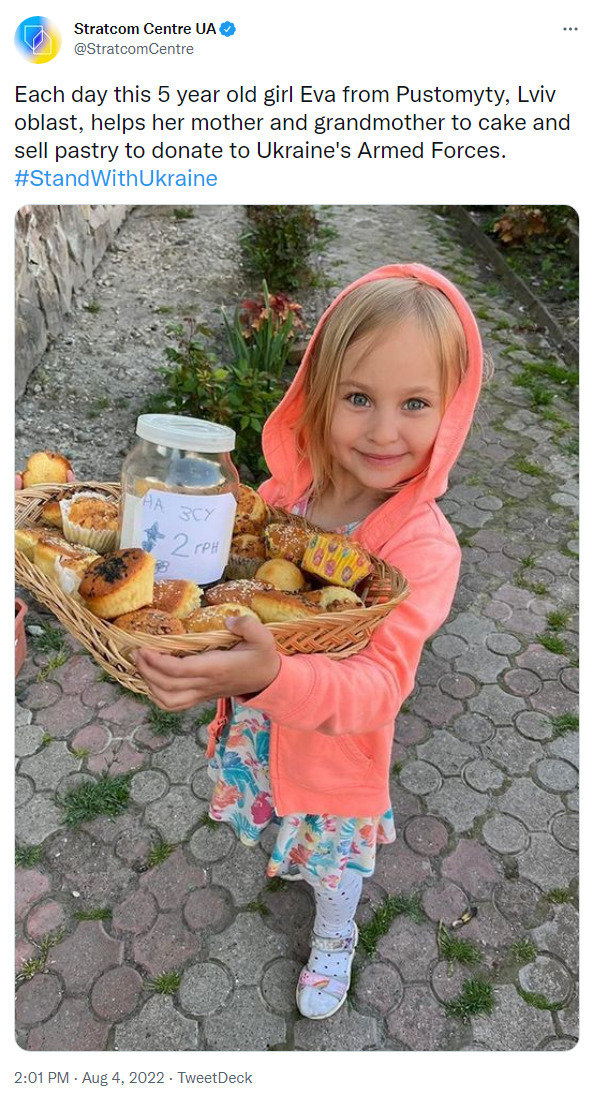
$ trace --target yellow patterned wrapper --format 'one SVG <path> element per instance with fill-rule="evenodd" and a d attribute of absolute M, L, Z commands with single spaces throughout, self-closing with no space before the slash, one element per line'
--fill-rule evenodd
<path fill-rule="evenodd" d="M 371 561 L 362 549 L 357 547 L 338 536 L 331 535 L 314 535 L 310 540 L 302 561 L 302 568 L 308 572 L 327 581 L 328 583 L 342 586 L 352 589 L 364 578 L 369 575 L 372 569 Z"/>

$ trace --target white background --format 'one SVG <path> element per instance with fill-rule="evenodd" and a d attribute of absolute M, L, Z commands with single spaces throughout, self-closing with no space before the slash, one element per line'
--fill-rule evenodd
<path fill-rule="evenodd" d="M 581 313 L 582 410 L 589 410 L 592 390 L 594 276 L 585 261 L 595 245 L 592 159 L 594 96 L 592 6 L 572 0 L 560 4 L 539 2 L 366 3 L 349 8 L 345 2 L 303 0 L 298 5 L 213 2 L 202 6 L 171 0 L 167 3 L 74 4 L 56 2 L 2 17 L 4 151 L 2 173 L 2 301 L 5 356 L 2 442 L 5 486 L 12 489 L 12 448 L 13 218 L 24 203 L 250 203 L 287 202 L 321 203 L 568 204 L 579 210 L 582 258 Z M 192 163 L 194 170 L 216 171 L 222 182 L 208 193 L 85 192 L 15 188 L 13 147 L 30 139 L 15 132 L 14 85 L 111 87 L 125 82 L 129 86 L 227 87 L 313 84 L 317 87 L 475 87 L 557 87 L 559 94 L 549 114 L 572 113 L 571 133 L 515 137 L 505 160 L 364 162 L 346 161 L 236 161 Z M 572 1052 L 514 1053 L 285 1052 L 281 1053 L 41 1053 L 20 1051 L 13 1040 L 12 919 L 12 741 L 13 653 L 11 598 L 11 540 L 5 539 L 3 669 L 5 728 L 3 852 L 6 904 L 2 909 L 1 1088 L 46 1091 L 48 1087 L 12 1086 L 15 1070 L 66 1070 L 77 1073 L 135 1069 L 175 1071 L 254 1070 L 257 1085 L 249 1095 L 276 1099 L 329 1092 L 333 1097 L 350 1098 L 363 1094 L 424 1096 L 434 1088 L 442 1099 L 583 1095 L 588 1087 L 587 1064 L 593 1040 L 592 870 L 593 798 L 586 798 L 582 813 L 583 871 L 583 969 L 582 1040 Z M 193 57 L 119 58 L 74 56 L 73 22 L 141 22 L 150 19 L 157 23 L 233 20 L 238 30 L 233 38 L 205 36 L 186 39 L 198 47 Z M 19 20 L 42 13 L 61 29 L 63 49 L 49 65 L 29 65 L 17 52 L 12 41 Z M 589 796 L 593 780 L 593 755 L 590 734 L 591 702 L 583 700 L 583 787 Z M 582 609 L 587 643 L 593 591 L 586 558 Z M 587 425 L 581 455 L 583 470 L 592 468 L 592 433 Z M 588 547 L 592 526 L 592 511 L 583 499 L 582 544 Z M 231 1087 L 202 1087 L 200 1095 L 229 1094 Z M 311 107 L 318 114 L 341 113 L 343 105 Z M 82 1086 L 58 1087 L 71 1098 L 86 1093 Z M 455 109 L 426 105 L 426 114 L 446 114 Z M 182 1088 L 152 1086 L 152 1090 L 182 1095 Z M 69 115 L 74 108 L 69 103 L 48 110 Z M 261 105 L 246 105 L 244 113 L 263 114 Z M 406 135 L 375 140 L 404 142 Z M 505 138 L 487 135 L 486 144 Z"/>

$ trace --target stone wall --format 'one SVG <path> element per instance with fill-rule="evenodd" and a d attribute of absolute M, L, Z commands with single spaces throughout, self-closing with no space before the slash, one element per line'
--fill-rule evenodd
<path fill-rule="evenodd" d="M 73 297 L 90 278 L 130 208 L 122 205 L 23 206 L 17 214 L 15 232 L 15 294 L 16 396 L 23 394 L 29 376 L 41 358 L 50 340 L 60 332 L 64 318 L 71 308 Z"/>

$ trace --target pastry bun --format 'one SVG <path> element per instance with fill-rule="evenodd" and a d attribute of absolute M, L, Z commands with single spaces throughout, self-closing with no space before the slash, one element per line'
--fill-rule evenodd
<path fill-rule="evenodd" d="M 307 531 L 297 526 L 279 523 L 268 524 L 264 531 L 264 540 L 268 559 L 283 558 L 299 566 L 309 542 L 310 535 Z"/>
<path fill-rule="evenodd" d="M 41 512 L 41 517 L 43 521 L 62 531 L 62 514 L 59 500 L 54 499 L 50 499 L 43 504 Z"/>
<path fill-rule="evenodd" d="M 194 582 L 187 580 L 165 580 L 155 582 L 153 593 L 152 608 L 176 617 L 181 620 L 185 619 L 200 607 L 203 590 Z"/>
<path fill-rule="evenodd" d="M 97 557 L 97 553 L 90 548 L 79 546 L 73 546 L 58 535 L 54 535 L 50 532 L 47 536 L 39 538 L 33 549 L 33 562 L 47 577 L 56 580 L 56 564 L 59 560 L 64 564 L 71 561 L 79 561 L 85 559 L 91 560 L 91 556 Z"/>
<path fill-rule="evenodd" d="M 89 610 L 101 618 L 112 619 L 145 606 L 151 605 L 153 597 L 155 560 L 152 555 L 138 548 L 131 548 L 106 557 L 91 565 L 81 583 L 79 593 Z"/>
<path fill-rule="evenodd" d="M 309 592 L 304 594 L 304 599 L 307 603 L 312 604 L 322 611 L 339 611 L 349 607 L 363 607 L 364 603 L 354 592 L 346 588 L 338 586 L 327 586 L 320 589 Z"/>
<path fill-rule="evenodd" d="M 261 526 L 266 523 L 268 516 L 268 510 L 265 502 L 256 491 L 245 485 L 240 484 L 237 493 L 237 503 L 236 520 L 241 522 L 247 520 L 255 522 Z"/>
<path fill-rule="evenodd" d="M 269 623 L 284 622 L 306 618 L 318 615 L 319 611 L 315 606 L 307 604 L 302 598 L 288 593 L 273 591 L 262 593 L 255 593 L 251 605 L 263 623 Z"/>
<path fill-rule="evenodd" d="M 151 635 L 160 636 L 184 633 L 184 627 L 180 619 L 157 609 L 144 607 L 135 611 L 127 613 L 118 617 L 113 621 L 113 625 L 129 632 L 139 632 Z"/>
<path fill-rule="evenodd" d="M 229 617 L 237 617 L 247 615 L 257 619 L 259 618 L 251 609 L 236 602 L 229 602 L 218 605 L 199 609 L 186 619 L 184 625 L 186 633 L 199 633 L 217 630 L 226 630 L 225 619 Z"/>
<path fill-rule="evenodd" d="M 35 453 L 28 457 L 25 469 L 22 474 L 23 487 L 28 488 L 39 484 L 58 483 L 67 483 L 69 473 L 73 473 L 69 460 L 64 456 L 58 453 L 46 451 Z"/>
<path fill-rule="evenodd" d="M 253 579 L 238 579 L 221 583 L 208 590 L 205 595 L 205 602 L 209 607 L 232 601 L 250 607 L 252 606 L 252 599 L 255 593 L 271 590 L 273 586 L 265 581 Z"/>
<path fill-rule="evenodd" d="M 38 541 L 43 538 L 49 538 L 52 534 L 48 528 L 40 527 L 28 528 L 16 529 L 15 534 L 15 549 L 24 554 L 31 561 L 33 561 L 34 555 L 34 549 Z"/>
<path fill-rule="evenodd" d="M 282 558 L 275 558 L 267 561 L 256 571 L 255 578 L 269 582 L 276 589 L 288 592 L 297 592 L 306 589 L 307 585 L 306 579 L 300 569 L 292 563 Z"/>

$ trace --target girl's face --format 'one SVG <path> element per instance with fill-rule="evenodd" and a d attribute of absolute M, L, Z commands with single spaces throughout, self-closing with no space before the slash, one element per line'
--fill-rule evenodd
<path fill-rule="evenodd" d="M 429 341 L 416 321 L 402 322 L 355 342 L 345 354 L 330 431 L 330 447 L 337 484 L 342 493 L 358 494 L 364 488 L 374 493 L 381 493 L 420 472 L 428 462 L 442 416 L 441 378 L 438 361 Z"/>

